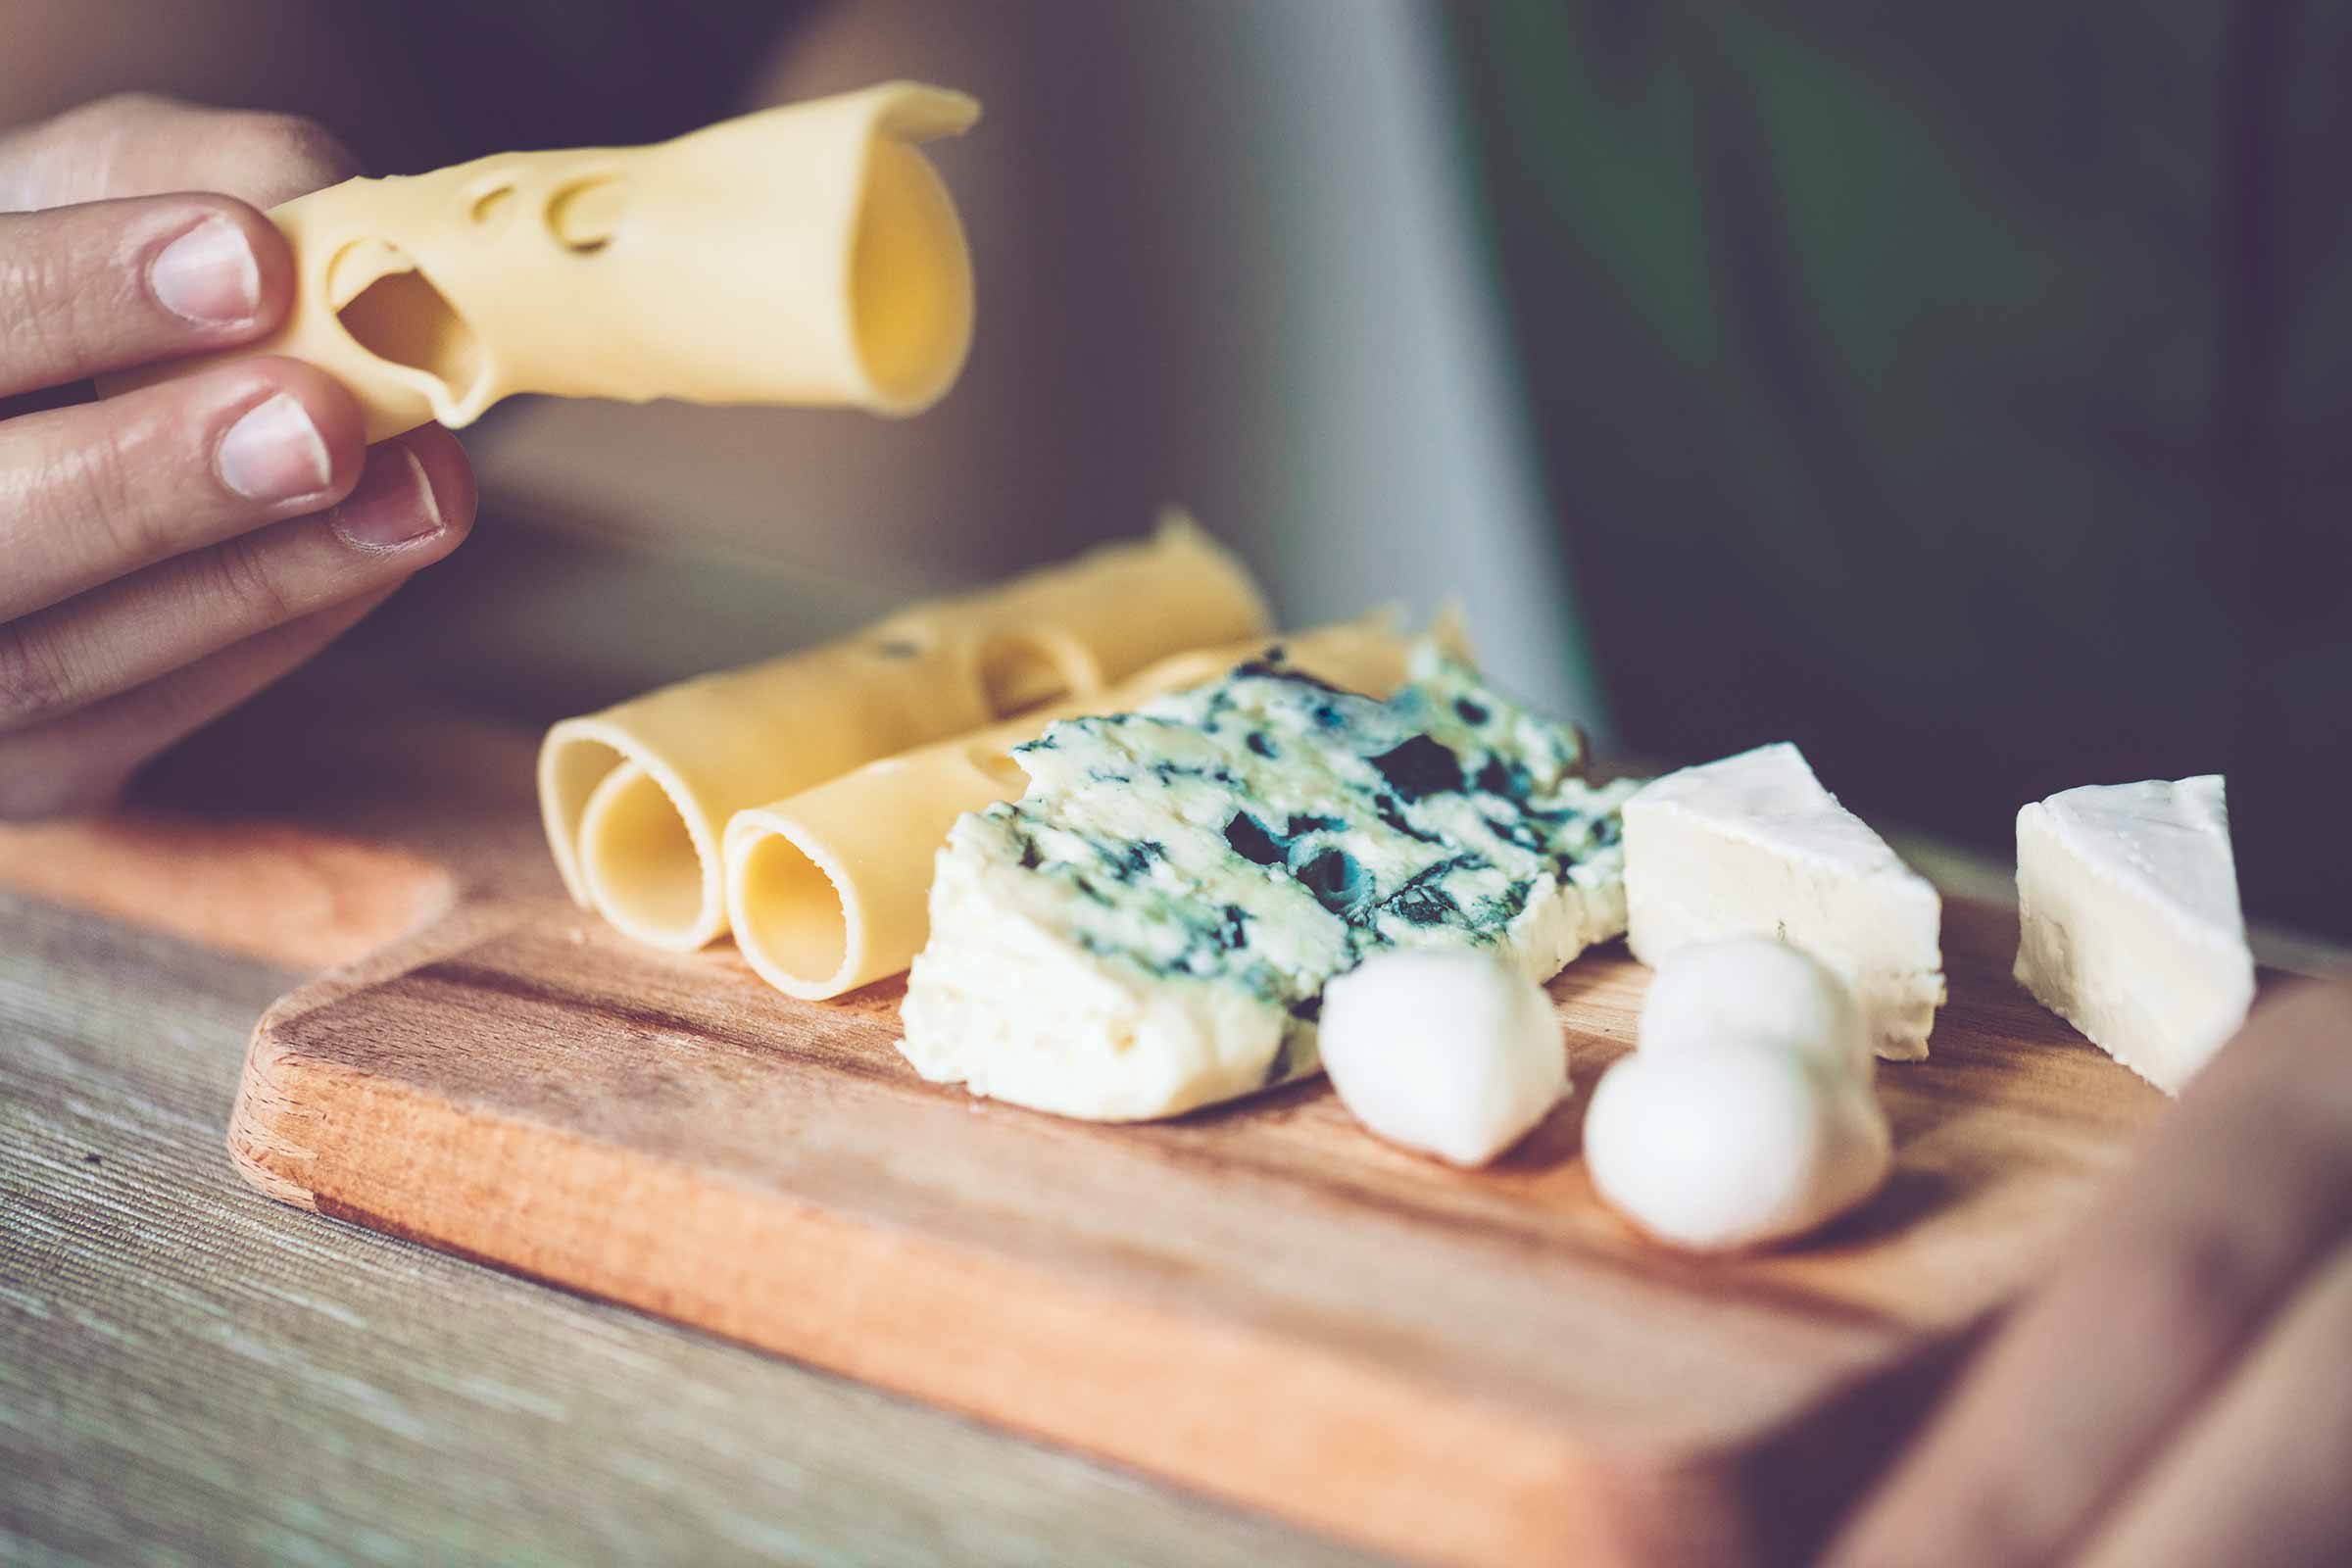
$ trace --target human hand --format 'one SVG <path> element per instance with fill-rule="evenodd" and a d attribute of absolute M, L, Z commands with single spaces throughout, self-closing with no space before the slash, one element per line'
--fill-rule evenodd
<path fill-rule="evenodd" d="M 469 530 L 476 501 L 469 466 L 454 436 L 431 425 L 368 450 L 353 397 L 322 371 L 285 358 L 252 358 L 95 403 L 69 390 L 100 373 L 254 341 L 275 328 L 293 298 L 294 264 L 282 237 L 259 209 L 350 175 L 351 159 L 325 131 L 293 117 L 201 109 L 150 97 L 107 99 L 0 137 L 0 819 L 103 806 L 148 758 L 311 658 L 419 568 L 450 554 Z"/>
<path fill-rule="evenodd" d="M 2352 983 L 2306 987 L 2262 1008 L 2189 1088 L 2126 1185 L 2056 1277 L 2001 1325 L 1836 1539 L 1828 1563 L 1986 1567 L 2062 1561 L 2104 1568 L 2352 1561 Z"/>

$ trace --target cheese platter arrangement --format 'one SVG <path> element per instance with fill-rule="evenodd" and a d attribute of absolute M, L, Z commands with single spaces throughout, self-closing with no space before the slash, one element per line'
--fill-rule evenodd
<path fill-rule="evenodd" d="M 2253 987 L 2211 780 L 2069 795 L 2028 809 L 2023 912 L 1942 898 L 1782 745 L 1645 780 L 1598 778 L 1576 730 L 1531 711 L 1480 672 L 1457 619 L 1412 635 L 1386 614 L 1280 637 L 1240 564 L 1186 523 L 990 591 L 913 608 L 840 643 L 667 689 L 551 730 L 538 758 L 539 831 L 503 837 L 515 865 L 461 868 L 449 907 L 403 940 L 294 991 L 258 1024 L 228 1141 L 241 1171 L 270 1197 L 653 1311 L 1409 1557 L 1430 1561 L 1639 1560 L 1713 1550 L 1752 1526 L 1757 1468 L 1852 1378 L 1993 1308 L 2047 1268 L 2176 1088 L 2235 1025 Z M 2151 1035 L 2124 999 L 2161 982 L 2206 1003 Z M 1110 615 L 1102 582 L 1159 589 Z"/>
<path fill-rule="evenodd" d="M 292 817 L 206 842 L 230 875 L 122 896 L 313 960 L 366 947 L 274 1004 L 255 1028 L 226 1142 L 241 1174 L 270 1198 L 656 1313 L 1419 1561 L 1702 1561 L 1756 1549 L 1794 1510 L 1782 1455 L 1803 1450 L 1810 1487 L 1829 1485 L 1817 1420 L 1865 1375 L 1977 1323 L 2046 1271 L 2157 1115 L 2245 1020 L 2259 982 L 2238 902 L 2222 778 L 2094 782 L 2018 807 L 2016 907 L 1946 898 L 1782 741 L 1642 778 L 1598 768 L 1578 727 L 1536 710 L 1478 663 L 1476 622 L 1450 610 L 1416 630 L 1396 611 L 1284 630 L 1241 559 L 1174 513 L 1152 532 L 982 589 L 914 603 L 838 640 L 685 680 L 552 725 L 530 760 L 495 748 L 457 821 L 420 799 L 331 844 Z M 918 145 L 974 123 L 963 95 L 890 84 L 723 123 L 657 147 L 527 153 L 314 193 L 272 214 L 298 263 L 298 307 L 265 348 L 310 358 L 355 389 L 371 438 L 472 419 L 511 392 L 921 411 L 955 382 L 971 342 L 972 276 L 956 206 Z M 343 919 L 223 920 L 217 893 L 322 886 Z M 17 869 L 113 885 L 26 837 Z M 198 863 L 149 841 L 120 864 Z"/>

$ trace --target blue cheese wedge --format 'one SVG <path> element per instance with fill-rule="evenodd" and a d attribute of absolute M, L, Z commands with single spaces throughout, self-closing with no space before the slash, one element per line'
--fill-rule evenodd
<path fill-rule="evenodd" d="M 1316 1021 L 1324 985 L 1377 952 L 1493 950 L 1540 981 L 1625 926 L 1618 808 L 1635 786 L 1588 784 L 1577 731 L 1526 711 L 1462 665 L 1422 650 L 1410 684 L 1386 703 L 1336 690 L 1275 662 L 1245 665 L 1223 681 L 1163 699 L 1134 713 L 1062 722 L 1015 753 L 1031 780 L 1021 800 L 960 818 L 939 858 L 932 888 L 930 944 L 913 965 L 903 1010 L 905 1054 L 925 1077 L 1039 1109 L 1096 1120 L 1150 1120 L 1251 1093 L 1318 1071 Z"/>

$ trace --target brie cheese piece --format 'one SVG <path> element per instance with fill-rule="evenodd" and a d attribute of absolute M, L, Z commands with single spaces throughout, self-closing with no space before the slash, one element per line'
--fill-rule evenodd
<path fill-rule="evenodd" d="M 2254 997 L 2254 966 L 2240 908 L 2221 776 L 2207 775 L 2175 782 L 2157 781 L 2072 789 L 2021 808 L 2017 824 L 2021 941 L 2015 975 L 2036 999 L 2147 1081 L 2174 1095 L 2241 1024 Z"/>
<path fill-rule="evenodd" d="M 1014 754 L 1031 778 L 1023 798 L 961 817 L 936 862 L 927 947 L 914 962 L 903 1010 L 904 1053 L 924 1076 L 1043 1110 L 1105 1121 L 1162 1117 L 1298 1078 L 1318 1069 L 1317 1020 L 1325 983 L 1382 951 L 1492 951 L 1539 982 L 1624 925 L 1617 809 L 1632 786 L 1589 786 L 1576 731 L 1525 712 L 1459 664 L 1417 654 L 1414 681 L 1386 704 L 1336 690 L 1283 665 L 1260 663 L 1127 714 L 1064 721 Z"/>
<path fill-rule="evenodd" d="M 1776 937 L 1817 957 L 1853 990 L 1878 1056 L 1903 1060 L 1924 1058 L 1936 1010 L 1946 998 L 1939 947 L 1940 899 L 1934 887 L 1903 864 L 1888 845 L 1824 788 L 1794 745 L 1774 744 L 1657 779 L 1627 803 L 1624 814 L 1629 945 L 1637 957 L 1653 967 L 1678 948 L 1746 936 Z"/>

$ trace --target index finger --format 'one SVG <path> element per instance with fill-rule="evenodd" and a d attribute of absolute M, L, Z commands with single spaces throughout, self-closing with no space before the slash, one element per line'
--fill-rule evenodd
<path fill-rule="evenodd" d="M 2049 1561 L 2093 1525 L 2126 1484 L 2192 1412 L 2306 1276 L 2337 1246 L 2352 1218 L 2352 986 L 2307 986 L 2264 1008 L 2198 1078 L 2130 1177 L 2131 1185 L 2048 1288 L 2025 1305 L 1839 1541 L 1830 1562 L 1990 1565 Z"/>
<path fill-rule="evenodd" d="M 152 362 L 250 342 L 278 324 L 293 291 L 293 263 L 283 236 L 264 215 L 230 197 L 194 194 L 89 203 L 41 213 L 0 214 L 0 398 Z"/>

